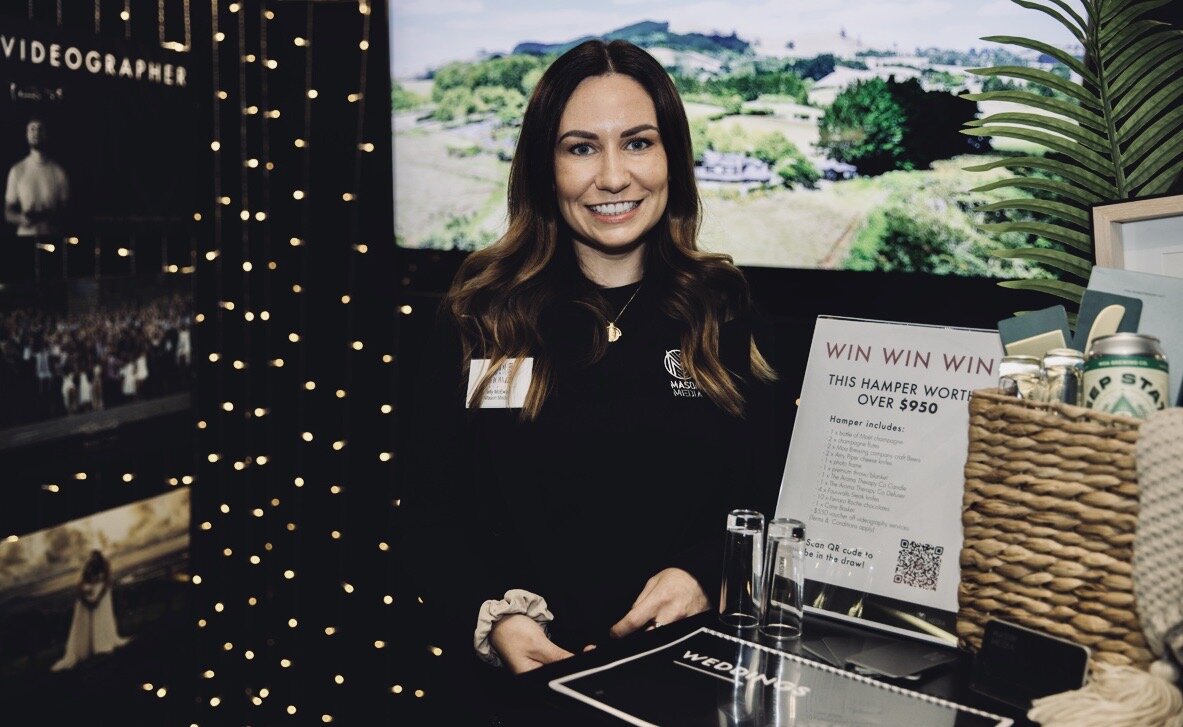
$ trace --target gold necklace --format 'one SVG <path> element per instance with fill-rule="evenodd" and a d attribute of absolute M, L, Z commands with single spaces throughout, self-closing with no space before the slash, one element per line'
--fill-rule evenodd
<path fill-rule="evenodd" d="M 637 288 L 624 305 L 614 319 L 608 322 L 607 327 L 608 341 L 611 343 L 616 342 L 623 335 L 621 330 L 616 324 L 638 293 L 641 288 L 639 284 Z"/>

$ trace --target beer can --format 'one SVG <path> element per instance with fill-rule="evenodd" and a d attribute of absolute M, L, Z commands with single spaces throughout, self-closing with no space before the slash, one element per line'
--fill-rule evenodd
<path fill-rule="evenodd" d="M 1081 404 L 1082 381 L 1085 363 L 1085 357 L 1082 352 L 1068 348 L 1056 348 L 1048 351 L 1041 360 L 1044 373 L 1044 400 L 1050 402 L 1060 402 L 1076 405 Z"/>
<path fill-rule="evenodd" d="M 1083 378 L 1085 406 L 1113 414 L 1144 418 L 1168 405 L 1169 394 L 1169 373 L 1168 362 L 1158 339 L 1150 335 L 1135 333 L 1117 333 L 1094 339 L 1087 353 Z"/>
<path fill-rule="evenodd" d="M 1000 362 L 999 373 L 1000 377 L 999 386 L 1002 393 L 1008 395 L 1026 399 L 1036 398 L 1042 386 L 1041 361 L 1038 357 L 1026 355 L 1009 355 L 1003 357 Z"/>

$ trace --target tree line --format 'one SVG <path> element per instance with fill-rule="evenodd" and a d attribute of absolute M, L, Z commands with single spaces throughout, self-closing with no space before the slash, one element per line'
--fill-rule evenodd
<path fill-rule="evenodd" d="M 870 79 L 855 83 L 841 92 L 819 121 L 819 150 L 833 159 L 855 165 L 861 175 L 876 175 L 892 170 L 928 169 L 932 161 L 967 153 L 982 153 L 990 150 L 988 139 L 960 134 L 964 124 L 977 116 L 977 105 L 946 91 L 925 91 L 918 80 Z M 459 121 L 474 115 L 493 115 L 508 126 L 520 121 L 527 98 L 554 56 L 515 54 L 480 61 L 451 63 L 437 70 L 433 75 L 432 117 L 440 121 Z M 768 59 L 744 61 L 726 75 L 702 77 L 677 68 L 670 75 L 681 96 L 722 106 L 722 116 L 743 113 L 743 103 L 770 95 L 808 103 L 808 91 L 814 80 L 824 77 L 840 65 L 854 63 L 826 54 L 807 59 Z M 696 151 L 709 148 L 747 152 L 783 169 L 786 182 L 811 183 L 802 152 L 782 138 L 725 140 L 733 131 L 718 131 L 709 138 L 702 130 L 695 134 Z M 427 102 L 395 84 L 392 94 L 393 108 L 401 111 Z"/>

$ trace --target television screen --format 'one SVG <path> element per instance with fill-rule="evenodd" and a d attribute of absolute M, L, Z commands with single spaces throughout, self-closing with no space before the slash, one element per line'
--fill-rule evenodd
<path fill-rule="evenodd" d="M 959 94 L 1024 86 L 1024 81 L 975 75 L 969 69 L 999 65 L 1038 67 L 1069 78 L 1069 68 L 1038 52 L 980 39 L 997 33 L 1047 41 L 1079 57 L 1084 51 L 1064 28 L 1043 14 L 1003 1 L 971 4 L 914 0 L 886 3 L 852 0 L 794 2 L 574 2 L 554 5 L 528 0 L 489 4 L 481 0 L 411 1 L 391 3 L 392 101 L 396 242 L 406 248 L 473 250 L 491 244 L 504 232 L 506 183 L 524 105 L 545 68 L 561 52 L 590 37 L 629 40 L 647 49 L 669 72 L 683 100 L 691 125 L 698 183 L 704 211 L 700 245 L 749 266 L 899 271 L 996 277 L 1050 277 L 1029 262 L 990 257 L 992 248 L 1050 244 L 1012 232 L 994 238 L 975 224 L 1003 219 L 1000 213 L 975 212 L 976 207 L 1016 196 L 1016 189 L 974 190 L 1015 172 L 966 170 L 1004 155 L 1043 153 L 1041 147 L 1018 140 L 992 140 L 960 133 L 966 122 L 1015 107 L 1004 101 L 969 101 Z M 1048 96 L 1059 92 L 1033 85 L 1031 89 Z"/>

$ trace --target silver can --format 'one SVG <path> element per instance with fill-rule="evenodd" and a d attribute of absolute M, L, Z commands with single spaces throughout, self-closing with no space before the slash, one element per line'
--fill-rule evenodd
<path fill-rule="evenodd" d="M 1087 353 L 1083 381 L 1085 406 L 1113 414 L 1145 418 L 1155 411 L 1166 408 L 1169 396 L 1169 371 L 1168 362 L 1157 337 L 1135 333 L 1118 333 L 1094 339 Z"/>
<path fill-rule="evenodd" d="M 1008 355 L 1001 358 L 999 370 L 1000 375 L 999 386 L 1001 393 L 1025 399 L 1037 398 L 1042 387 L 1041 361 L 1038 357 L 1026 355 Z"/>
<path fill-rule="evenodd" d="M 1082 384 L 1085 362 L 1085 356 L 1082 352 L 1068 348 L 1056 348 L 1048 351 L 1041 360 L 1044 373 L 1044 400 L 1050 402 L 1060 402 L 1079 406 L 1081 402 Z"/>

